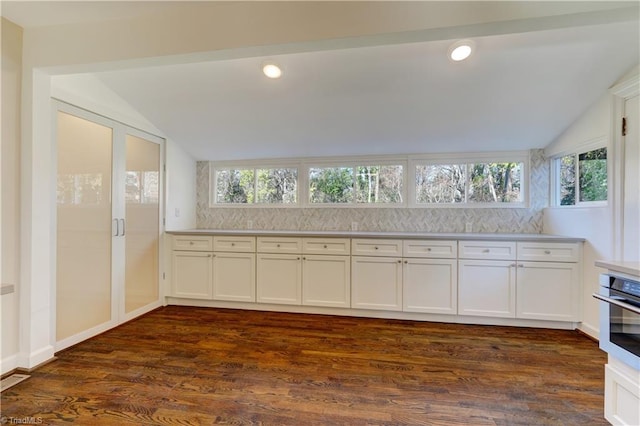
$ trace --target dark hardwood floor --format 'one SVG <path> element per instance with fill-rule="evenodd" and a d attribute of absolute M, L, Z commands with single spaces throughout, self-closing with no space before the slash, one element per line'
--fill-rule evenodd
<path fill-rule="evenodd" d="M 577 332 L 523 328 L 495 327 L 249 311 L 175 307 L 165 307 L 58 354 L 57 360 L 36 370 L 29 379 L 2 393 L 2 416 L 9 418 L 41 417 L 44 425 L 71 422 L 81 425 L 197 425 L 220 424 L 307 425 L 527 425 L 543 424 L 586 425 L 608 424 L 603 417 L 603 366 L 607 360 L 595 342 Z"/>

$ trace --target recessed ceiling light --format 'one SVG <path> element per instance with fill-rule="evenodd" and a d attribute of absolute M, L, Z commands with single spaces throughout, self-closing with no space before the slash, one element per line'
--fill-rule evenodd
<path fill-rule="evenodd" d="M 268 77 L 274 79 L 281 77 L 282 73 L 282 72 L 281 68 L 276 65 L 272 63 L 268 63 L 263 66 L 263 73 Z"/>
<path fill-rule="evenodd" d="M 450 46 L 448 53 L 451 60 L 458 62 L 468 58 L 472 53 L 474 49 L 475 45 L 473 41 L 469 40 L 461 40 Z"/>

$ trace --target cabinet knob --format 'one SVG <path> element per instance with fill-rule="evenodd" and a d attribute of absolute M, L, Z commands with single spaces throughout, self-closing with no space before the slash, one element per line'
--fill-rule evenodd
<path fill-rule="evenodd" d="M 402 263 L 402 261 L 400 260 L 396 261 L 399 263 Z"/>
<path fill-rule="evenodd" d="M 282 246 L 279 244 L 277 244 L 277 247 L 279 248 Z"/>
<path fill-rule="evenodd" d="M 490 251 L 490 249 L 485 249 L 481 252 L 485 253 L 489 253 Z"/>
<path fill-rule="evenodd" d="M 326 249 L 328 246 L 326 245 L 322 246 Z"/>
<path fill-rule="evenodd" d="M 549 254 L 551 254 L 551 251 L 549 250 L 545 250 L 544 253 L 548 255 Z"/>
<path fill-rule="evenodd" d="M 407 264 L 408 264 L 408 260 L 405 260 L 404 263 Z"/>
<path fill-rule="evenodd" d="M 210 258 L 214 256 L 212 254 L 208 254 L 207 257 Z"/>
<path fill-rule="evenodd" d="M 427 251 L 430 251 L 428 252 L 432 251 L 432 248 L 427 248 Z"/>
<path fill-rule="evenodd" d="M 194 242 L 192 241 L 189 242 L 190 245 L 194 245 Z"/>
<path fill-rule="evenodd" d="M 374 249 L 377 250 L 378 250 L 378 246 L 374 246 Z"/>
<path fill-rule="evenodd" d="M 514 263 L 510 265 L 510 267 L 514 267 L 518 266 Z"/>
<path fill-rule="evenodd" d="M 234 244 L 232 241 L 231 246 L 235 246 L 235 242 Z"/>
<path fill-rule="evenodd" d="M 300 260 L 300 257 L 297 257 L 297 260 Z"/>

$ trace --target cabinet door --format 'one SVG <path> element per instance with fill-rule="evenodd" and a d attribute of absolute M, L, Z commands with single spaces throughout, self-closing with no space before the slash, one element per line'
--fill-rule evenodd
<path fill-rule="evenodd" d="M 269 303 L 299 305 L 301 304 L 301 282 L 302 276 L 300 255 L 276 254 L 258 254 L 257 259 L 257 301 L 263 303 Z"/>
<path fill-rule="evenodd" d="M 402 311 L 402 265 L 401 258 L 369 257 L 353 256 L 352 261 L 352 308 L 398 311 Z"/>
<path fill-rule="evenodd" d="M 255 302 L 256 298 L 256 279 L 255 254 L 247 253 L 232 253 L 220 252 L 214 254 L 213 283 L 213 299 L 221 300 L 251 302 Z"/>
<path fill-rule="evenodd" d="M 459 260 L 458 313 L 462 315 L 500 317 L 515 318 L 516 297 L 515 293 L 516 287 L 516 270 L 515 263 L 508 261 Z"/>
<path fill-rule="evenodd" d="M 341 307 L 346 308 L 350 307 L 350 256 L 305 255 L 303 258 L 302 303 L 305 305 L 320 306 Z"/>
<path fill-rule="evenodd" d="M 448 259 L 412 259 L 404 259 L 403 266 L 403 310 L 407 312 L 418 312 L 448 314 L 457 314 L 457 261 Z"/>
<path fill-rule="evenodd" d="M 580 300 L 579 290 L 578 267 L 576 263 L 542 262 L 519 262 L 517 270 L 517 318 L 565 321 L 578 321 L 578 304 Z"/>
<path fill-rule="evenodd" d="M 213 253 L 189 251 L 172 251 L 172 296 L 199 299 L 211 299 L 213 278 L 212 274 L 213 268 Z"/>

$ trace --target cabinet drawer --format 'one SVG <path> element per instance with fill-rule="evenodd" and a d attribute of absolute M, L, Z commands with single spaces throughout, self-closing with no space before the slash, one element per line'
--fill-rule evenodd
<path fill-rule="evenodd" d="M 213 245 L 215 251 L 234 252 L 255 252 L 256 246 L 256 241 L 255 237 L 239 236 L 214 236 Z"/>
<path fill-rule="evenodd" d="M 553 243 L 531 242 L 517 242 L 517 256 L 518 260 L 528 261 L 567 262 L 577 262 L 579 259 L 579 245 L 576 243 Z"/>
<path fill-rule="evenodd" d="M 481 259 L 504 260 L 516 260 L 516 242 L 477 241 L 460 241 L 458 247 L 458 257 L 465 259 Z"/>
<path fill-rule="evenodd" d="M 346 238 L 303 238 L 303 254 L 320 254 L 343 255 L 350 255 L 350 239 Z"/>
<path fill-rule="evenodd" d="M 381 256 L 388 256 L 395 257 L 402 256 L 402 240 L 382 239 L 352 239 L 352 255 Z"/>
<path fill-rule="evenodd" d="M 403 249 L 403 257 L 429 258 L 457 258 L 457 241 L 421 240 L 404 240 Z"/>
<path fill-rule="evenodd" d="M 258 237 L 257 242 L 257 251 L 264 253 L 293 253 L 295 254 L 302 253 L 302 238 L 282 237 Z"/>
<path fill-rule="evenodd" d="M 174 250 L 195 251 L 213 251 L 213 237 L 209 236 L 180 235 L 173 235 L 173 242 L 172 247 Z"/>

